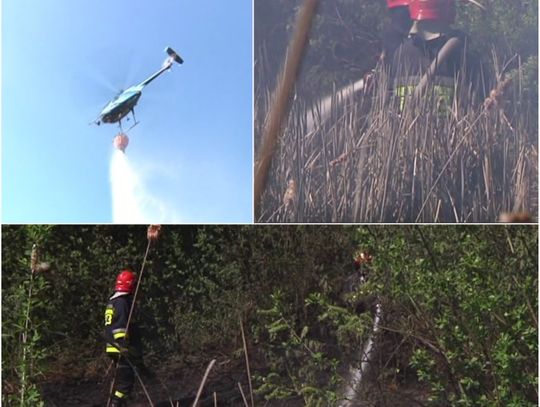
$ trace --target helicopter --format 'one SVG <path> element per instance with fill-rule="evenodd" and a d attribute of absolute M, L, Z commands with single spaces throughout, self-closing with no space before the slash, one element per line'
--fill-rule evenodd
<path fill-rule="evenodd" d="M 143 88 L 159 76 L 164 72 L 171 69 L 174 62 L 181 64 L 185 61 L 171 48 L 167 47 L 165 51 L 169 56 L 164 62 L 161 69 L 142 82 L 127 89 L 122 91 L 105 106 L 94 123 L 98 125 L 102 123 L 119 123 L 120 130 L 123 131 L 121 120 L 131 112 L 133 117 L 134 123 L 128 130 L 128 131 L 138 124 L 135 117 L 134 108 L 142 94 Z"/>

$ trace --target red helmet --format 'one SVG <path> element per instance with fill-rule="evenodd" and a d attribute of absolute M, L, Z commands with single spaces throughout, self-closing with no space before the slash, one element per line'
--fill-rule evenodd
<path fill-rule="evenodd" d="M 455 5 L 455 0 L 409 0 L 409 11 L 411 19 L 419 21 L 426 20 L 438 21 L 448 23 L 450 24 L 454 22 L 456 14 Z"/>
<path fill-rule="evenodd" d="M 363 251 L 358 253 L 355 257 L 353 262 L 354 268 L 355 270 L 359 270 L 362 264 L 370 264 L 373 257 L 368 253 Z"/>
<path fill-rule="evenodd" d="M 132 293 L 135 289 L 136 283 L 136 274 L 129 270 L 122 270 L 118 275 L 116 279 L 115 287 L 115 291 Z"/>
<path fill-rule="evenodd" d="M 387 0 L 387 5 L 388 9 L 390 9 L 401 6 L 408 6 L 410 2 L 410 0 Z"/>

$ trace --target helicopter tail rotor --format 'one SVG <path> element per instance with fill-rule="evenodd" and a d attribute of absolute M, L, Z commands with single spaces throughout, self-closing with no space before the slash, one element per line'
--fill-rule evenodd
<path fill-rule="evenodd" d="M 172 48 L 168 47 L 165 50 L 169 56 L 171 60 L 171 62 L 174 61 L 178 63 L 179 64 L 183 64 L 184 61 L 183 60 L 180 56 L 180 55 L 175 52 Z"/>

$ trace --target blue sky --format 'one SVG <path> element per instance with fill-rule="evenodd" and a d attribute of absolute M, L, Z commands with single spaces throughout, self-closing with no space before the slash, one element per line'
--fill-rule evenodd
<path fill-rule="evenodd" d="M 145 79 L 160 68 L 165 58 L 164 48 L 169 45 L 182 56 L 186 63 L 174 67 L 146 87 L 135 111 L 139 124 L 129 133 L 130 144 L 126 152 L 130 164 L 138 172 L 145 191 L 175 213 L 174 223 L 224 223 L 252 221 L 252 87 L 251 1 L 193 0 L 157 0 L 152 2 L 123 0 L 93 2 L 78 0 L 3 0 L 2 19 L 2 223 L 112 223 L 111 184 L 109 178 L 112 150 L 112 139 L 118 131 L 116 124 L 96 126 L 89 125 L 115 93 Z M 148 222 L 160 222 L 165 219 L 148 219 Z"/>

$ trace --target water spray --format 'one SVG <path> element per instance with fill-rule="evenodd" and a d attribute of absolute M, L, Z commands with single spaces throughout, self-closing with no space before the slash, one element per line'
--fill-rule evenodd
<path fill-rule="evenodd" d="M 142 210 L 142 202 L 146 194 L 142 186 L 138 176 L 131 166 L 126 155 L 121 150 L 115 150 L 111 156 L 110 173 L 110 178 L 112 198 L 112 217 L 114 223 L 142 223 L 146 220 Z"/>
<path fill-rule="evenodd" d="M 154 196 L 149 190 L 143 177 L 145 174 L 144 169 L 132 163 L 128 156 L 119 149 L 113 150 L 110 161 L 110 181 L 112 205 L 112 219 L 113 223 L 129 224 L 141 224 L 153 222 L 168 223 L 180 223 L 179 216 L 171 206 L 159 197 Z"/>

